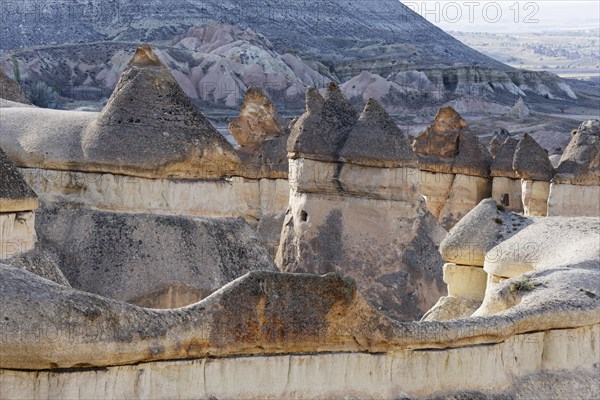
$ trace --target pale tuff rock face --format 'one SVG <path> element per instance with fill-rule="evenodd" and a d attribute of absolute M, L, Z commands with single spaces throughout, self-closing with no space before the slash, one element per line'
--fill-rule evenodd
<path fill-rule="evenodd" d="M 229 284 L 199 303 L 176 310 L 145 309 L 57 285 L 27 272 L 1 265 L 0 270 L 0 298 L 4 329 L 9 332 L 19 331 L 24 335 L 6 335 L 0 350 L 0 368 L 20 371 L 1 371 L 0 380 L 3 397 L 22 389 L 26 393 L 44 393 L 44 384 L 33 388 L 30 379 L 42 383 L 49 372 L 39 370 L 72 369 L 50 377 L 58 380 L 81 376 L 82 380 L 70 381 L 85 394 L 92 393 L 91 387 L 112 393 L 148 395 L 150 390 L 146 378 L 156 383 L 169 378 L 169 395 L 175 386 L 182 398 L 197 398 L 199 393 L 220 394 L 224 397 L 290 397 L 314 388 L 314 380 L 305 371 L 319 368 L 337 372 L 318 385 L 328 388 L 334 378 L 336 391 L 314 391 L 315 397 L 332 398 L 343 392 L 353 380 L 360 379 L 360 384 L 350 385 L 366 397 L 397 398 L 409 393 L 416 398 L 453 391 L 465 394 L 475 390 L 490 394 L 522 392 L 518 382 L 523 379 L 531 390 L 531 376 L 548 373 L 553 377 L 539 387 L 552 399 L 560 393 L 571 393 L 580 381 L 569 374 L 578 374 L 583 387 L 596 387 L 598 350 L 598 271 L 588 268 L 563 268 L 528 273 L 533 288 L 510 291 L 518 278 L 500 283 L 492 290 L 493 300 L 479 318 L 454 321 L 398 324 L 384 317 L 365 302 L 353 280 L 330 274 L 324 276 L 253 272 Z M 265 368 L 283 356 L 282 363 L 260 375 L 264 384 L 256 388 L 256 380 L 245 386 L 243 392 L 226 390 L 238 387 L 230 382 L 247 382 L 242 377 Z M 96 386 L 112 372 L 125 372 L 134 366 L 138 368 L 133 375 L 119 375 L 118 384 L 110 378 L 109 389 Z M 434 366 L 436 379 L 423 380 L 421 368 L 425 364 Z M 389 381 L 390 372 L 410 383 L 399 388 Z M 51 393 L 67 396 L 74 386 L 58 386 Z M 191 375 L 205 384 L 189 392 Z M 199 370 L 185 368 L 198 363 L 203 364 Z M 175 359 L 180 369 L 171 370 L 172 363 Z M 109 367 L 100 372 L 93 367 Z"/>
<path fill-rule="evenodd" d="M 15 268 L 19 268 L 56 283 L 64 286 L 71 287 L 71 286 L 58 264 L 43 247 L 38 244 L 31 250 L 24 252 L 20 252 L 3 262 Z M 31 224 L 33 230 L 34 223 L 32 219 Z"/>
<path fill-rule="evenodd" d="M 95 121 L 88 126 L 82 137 L 82 148 L 89 168 L 95 168 L 99 171 L 138 176 L 188 178 L 220 178 L 232 172 L 240 162 L 234 150 L 187 98 L 169 71 L 148 45 L 144 45 L 138 49 L 123 74 L 107 105 Z"/>
<path fill-rule="evenodd" d="M 528 188 L 531 186 L 525 186 L 533 182 L 537 184 L 542 184 L 547 182 L 533 181 L 528 181 L 517 179 L 496 176 L 493 178 L 492 185 L 492 198 L 500 205 L 513 212 L 524 212 L 526 208 L 526 215 L 540 215 L 533 213 L 529 213 L 530 206 L 536 207 L 546 203 L 547 199 L 547 192 L 545 198 L 538 201 L 538 194 L 536 193 L 535 198 L 530 197 L 528 198 L 523 196 L 523 190 Z M 525 192 L 529 194 L 530 196 L 530 192 Z"/>
<path fill-rule="evenodd" d="M 530 114 L 530 110 L 529 109 L 525 103 L 522 97 L 519 97 L 509 114 L 512 117 L 518 120 L 523 120 L 527 118 Z"/>
<path fill-rule="evenodd" d="M 519 143 L 515 151 L 513 162 L 513 168 L 519 178 L 527 180 L 542 181 L 549 182 L 554 175 L 554 169 L 548 157 L 548 153 L 529 135 L 526 133 Z"/>
<path fill-rule="evenodd" d="M 441 273 L 441 261 L 435 250 L 445 232 L 426 210 L 419 194 L 419 171 L 416 157 L 410 147 L 408 140 L 378 103 L 371 98 L 359 118 L 335 85 L 331 85 L 324 99 L 314 90 L 307 93 L 307 110 L 294 125 L 288 145 L 290 153 L 290 207 L 286 215 L 276 262 L 283 271 L 317 273 L 336 272 L 350 275 L 356 279 L 359 290 L 371 304 L 397 319 L 412 320 L 419 318 L 443 292 Z"/>
<path fill-rule="evenodd" d="M 562 156 L 554 178 L 552 182 L 579 185 L 600 186 L 600 122 L 597 120 L 588 120 L 581 125 L 569 144 Z"/>
<path fill-rule="evenodd" d="M 36 240 L 34 225 L 35 216 L 34 212 L 38 207 L 39 203 L 37 194 L 33 191 L 1 148 L 0 149 L 0 260 L 4 260 L 29 251 L 34 247 Z"/>
<path fill-rule="evenodd" d="M 522 183 L 513 168 L 514 155 L 516 151 L 519 141 L 512 137 L 508 137 L 497 150 L 496 154 L 491 166 L 491 176 L 493 177 L 492 188 L 492 196 L 498 204 L 502 205 L 511 211 L 519 212 L 523 212 Z"/>
<path fill-rule="evenodd" d="M 0 99 L 8 100 L 8 101 L 25 104 L 31 104 L 24 94 L 19 84 L 7 76 L 4 71 L 0 68 Z"/>
<path fill-rule="evenodd" d="M 548 208 L 550 203 L 549 198 L 550 190 L 551 186 L 550 182 L 523 179 L 521 182 L 521 193 L 524 216 L 536 216 L 543 217 L 547 215 L 554 215 L 548 213 Z M 570 206 L 572 213 L 566 214 L 559 214 L 557 215 L 575 216 L 580 215 L 584 216 L 586 214 L 580 214 L 582 210 L 578 207 L 573 207 L 572 203 Z M 564 201 L 568 199 L 562 199 L 561 203 L 566 205 L 570 201 Z M 578 203 L 578 205 L 582 205 L 585 207 L 584 203 Z M 592 214 L 591 216 L 600 215 L 598 214 Z"/>
<path fill-rule="evenodd" d="M 419 159 L 421 169 L 433 172 L 452 173 L 475 176 L 488 177 L 491 160 L 489 153 L 474 134 L 469 131 L 467 122 L 451 107 L 446 107 L 439 110 L 432 125 L 414 139 L 413 148 Z"/>
<path fill-rule="evenodd" d="M 539 285 L 529 281 L 530 277 L 521 276 L 534 271 L 542 271 L 538 275 L 551 274 L 566 268 L 583 268 L 598 276 L 600 265 L 600 245 L 597 239 L 600 234 L 599 218 L 559 218 L 555 217 L 529 218 L 505 211 L 498 207 L 491 198 L 482 202 L 459 222 L 449 233 L 440 246 L 440 252 L 445 260 L 451 263 L 444 267 L 444 279 L 448 286 L 449 295 L 460 299 L 483 300 L 481 307 L 474 315 L 490 315 L 504 311 L 518 304 L 523 293 L 517 293 L 531 291 Z M 429 314 L 429 321 L 438 315 L 444 318 L 451 317 L 462 318 L 461 311 L 468 302 L 457 300 L 446 300 L 439 303 Z M 480 272 L 477 276 L 473 269 L 478 267 Z M 597 283 L 592 298 L 596 298 Z M 485 291 L 485 297 L 480 295 Z M 485 278 L 487 272 L 487 283 Z"/>
<path fill-rule="evenodd" d="M 41 247 L 55 259 L 71 284 L 75 288 L 110 298 L 152 308 L 171 308 L 184 306 L 202 299 L 229 282 L 253 270 L 276 271 L 275 266 L 253 229 L 240 218 L 209 218 L 118 213 L 56 207 L 50 207 L 39 211 L 36 225 Z"/>
<path fill-rule="evenodd" d="M 287 178 L 288 170 L 288 164 L 286 146 L 288 131 L 285 120 L 280 116 L 273 104 L 262 90 L 257 88 L 250 88 L 247 92 L 239 117 L 229 124 L 229 129 L 239 146 L 236 150 L 241 159 L 241 164 L 236 175 L 252 178 Z"/>

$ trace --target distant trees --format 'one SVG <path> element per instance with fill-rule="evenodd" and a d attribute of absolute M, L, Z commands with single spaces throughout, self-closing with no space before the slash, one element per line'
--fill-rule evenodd
<path fill-rule="evenodd" d="M 19 65 L 17 60 L 13 58 L 12 60 L 13 66 L 13 73 L 15 81 L 20 85 L 21 85 L 21 77 Z"/>
<path fill-rule="evenodd" d="M 56 108 L 59 104 L 59 95 L 56 90 L 50 87 L 44 82 L 40 81 L 35 84 L 29 92 L 28 97 L 32 103 L 36 106 L 43 108 Z"/>

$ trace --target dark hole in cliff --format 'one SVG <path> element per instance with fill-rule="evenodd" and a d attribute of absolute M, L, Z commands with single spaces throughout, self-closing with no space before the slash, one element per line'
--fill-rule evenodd
<path fill-rule="evenodd" d="M 505 193 L 506 194 L 502 194 L 500 199 L 503 206 L 507 206 L 508 207 L 510 205 L 509 194 Z"/>
<path fill-rule="evenodd" d="M 302 222 L 306 222 L 308 220 L 308 216 L 307 212 L 303 210 L 301 213 L 301 220 Z"/>

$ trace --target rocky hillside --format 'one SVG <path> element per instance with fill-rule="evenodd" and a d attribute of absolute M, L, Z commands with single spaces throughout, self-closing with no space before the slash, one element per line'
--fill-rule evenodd
<path fill-rule="evenodd" d="M 2 50 L 36 46 L 103 41 L 146 41 L 153 42 L 169 40 L 175 35 L 185 33 L 190 27 L 209 19 L 233 24 L 243 29 L 250 28 L 269 37 L 279 52 L 298 51 L 301 55 L 320 60 L 342 63 L 351 60 L 375 60 L 390 65 L 410 66 L 465 65 L 479 64 L 504 69 L 509 68 L 468 47 L 437 28 L 396 0 L 365 1 L 361 0 L 306 0 L 295 2 L 284 0 L 258 0 L 250 3 L 240 0 L 180 0 L 175 8 L 171 2 L 155 0 L 123 0 L 117 1 L 95 0 L 26 0 L 19 2 L 3 3 Z"/>
<path fill-rule="evenodd" d="M 3 4 L 5 23 L 1 31 L 0 68 L 12 77 L 17 65 L 27 94 L 34 104 L 44 107 L 61 108 L 66 102 L 79 101 L 102 102 L 108 98 L 130 54 L 141 41 L 150 42 L 188 96 L 207 109 L 213 107 L 235 109 L 240 108 L 247 88 L 255 86 L 263 89 L 280 109 L 298 112 L 303 108 L 304 93 L 309 86 L 322 88 L 330 81 L 341 83 L 343 92 L 359 110 L 370 97 L 377 99 L 389 112 L 401 114 L 425 110 L 430 118 L 440 106 L 451 105 L 464 113 L 503 114 L 521 95 L 530 103 L 548 104 L 554 113 L 559 106 L 580 104 L 579 95 L 562 79 L 550 73 L 518 70 L 500 63 L 462 44 L 395 0 L 321 2 L 314 0 L 292 3 L 280 0 L 245 4 L 238 0 L 187 0 L 179 2 L 176 11 L 159 1 L 32 1 L 27 0 L 16 5 Z"/>

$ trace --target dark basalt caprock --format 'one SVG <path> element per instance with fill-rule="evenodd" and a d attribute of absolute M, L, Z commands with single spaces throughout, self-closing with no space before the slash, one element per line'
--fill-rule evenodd
<path fill-rule="evenodd" d="M 581 125 L 571 140 L 560 161 L 553 182 L 580 185 L 600 185 L 600 120 L 588 120 Z"/>
<path fill-rule="evenodd" d="M 418 168 L 417 158 L 406 135 L 402 132 L 380 104 L 375 99 L 369 99 L 357 123 L 350 132 L 340 154 L 340 161 L 369 166 L 393 168 L 398 167 L 411 167 Z"/>
<path fill-rule="evenodd" d="M 517 146 L 513 161 L 513 168 L 519 178 L 527 180 L 535 180 L 549 182 L 552 178 L 554 174 L 554 169 L 549 159 L 548 154 L 530 135 L 525 134 Z"/>
<path fill-rule="evenodd" d="M 307 104 L 306 111 L 293 126 L 287 145 L 289 157 L 293 159 L 302 157 L 322 161 L 336 162 L 340 151 L 345 142 L 350 131 L 358 120 L 357 112 L 343 95 L 339 87 L 331 82 L 321 104 L 320 96 L 315 89 L 309 90 L 307 94 Z"/>
<path fill-rule="evenodd" d="M 489 152 L 492 157 L 496 157 L 497 154 L 504 142 L 509 138 L 510 134 L 506 129 L 502 128 L 500 132 L 496 132 L 488 148 Z"/>
<path fill-rule="evenodd" d="M 167 68 L 148 45 L 141 45 L 123 73 L 108 103 L 96 121 L 90 124 L 83 135 L 82 148 L 89 166 L 98 165 L 98 169 L 107 172 L 155 178 L 199 178 L 218 179 L 233 172 L 240 161 L 232 146 L 219 134 L 189 100 Z"/>
<path fill-rule="evenodd" d="M 491 167 L 491 177 L 505 177 L 515 179 L 519 178 L 513 168 L 513 163 L 514 157 L 519 141 L 509 136 L 501 145 L 496 154 Z"/>

